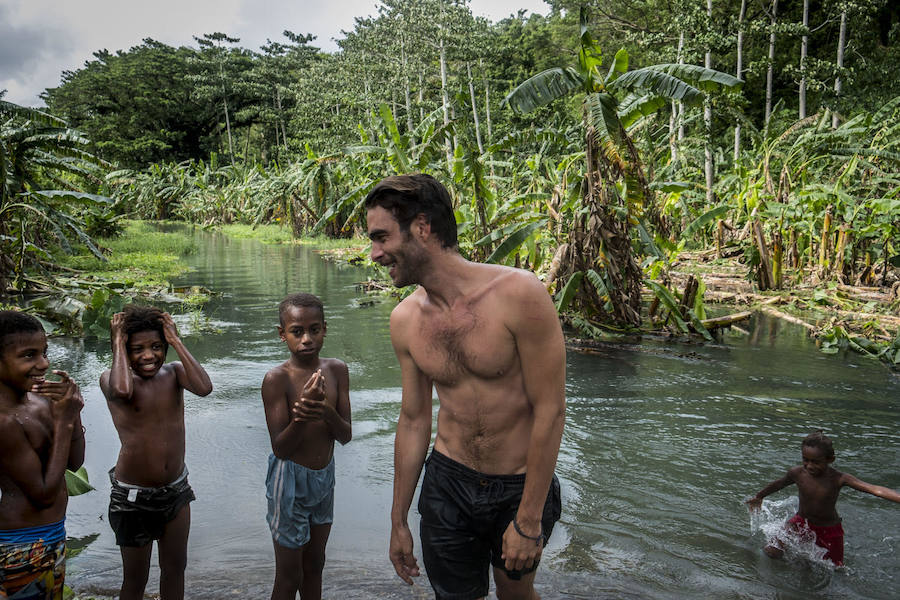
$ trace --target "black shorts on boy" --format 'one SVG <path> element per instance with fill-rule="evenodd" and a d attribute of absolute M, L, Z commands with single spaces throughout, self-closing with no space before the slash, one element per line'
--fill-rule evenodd
<path fill-rule="evenodd" d="M 185 505 L 196 499 L 187 479 L 188 472 L 186 466 L 181 475 L 172 483 L 159 487 L 144 487 L 120 482 L 114 478 L 114 469 L 110 469 L 109 474 L 112 485 L 108 517 L 116 538 L 116 545 L 130 547 L 141 547 L 161 538 L 168 523 L 174 519 Z"/>
<path fill-rule="evenodd" d="M 525 474 L 509 475 L 489 475 L 480 473 L 433 450 L 427 460 L 418 506 L 421 517 L 420 532 L 424 565 L 437 600 L 467 600 L 487 596 L 489 589 L 489 564 L 504 571 L 510 579 L 516 580 L 537 569 L 537 560 L 531 568 L 515 571 L 506 570 L 501 556 L 503 534 L 517 512 L 525 482 Z M 544 507 L 542 518 L 542 535 L 544 546 L 561 514 L 560 483 L 554 474 Z"/>

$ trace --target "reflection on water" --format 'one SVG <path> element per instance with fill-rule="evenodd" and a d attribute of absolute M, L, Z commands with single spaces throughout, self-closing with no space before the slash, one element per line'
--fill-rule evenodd
<path fill-rule="evenodd" d="M 743 501 L 800 460 L 800 440 L 812 429 L 822 428 L 835 440 L 837 467 L 870 482 L 900 489 L 900 410 L 900 381 L 875 362 L 853 356 L 829 357 L 818 353 L 802 332 L 762 317 L 750 324 L 751 336 L 732 333 L 713 345 L 645 344 L 568 357 L 567 422 L 558 468 L 564 495 L 563 516 L 543 557 L 537 586 L 544 599 L 607 598 L 891 598 L 900 597 L 897 575 L 900 511 L 896 505 L 853 490 L 844 490 L 838 505 L 846 532 L 846 569 L 826 573 L 804 561 L 772 561 L 763 555 L 764 535 L 750 532 L 750 518 Z M 387 557 L 391 493 L 393 433 L 400 400 L 400 376 L 387 331 L 391 301 L 360 308 L 355 283 L 367 277 L 363 270 L 326 264 L 309 249 L 276 247 L 199 232 L 200 251 L 190 259 L 196 270 L 178 283 L 199 284 L 225 293 L 206 308 L 221 333 L 186 336 L 186 343 L 208 371 L 216 388 L 207 399 L 186 395 L 187 461 L 197 501 L 193 503 L 187 584 L 191 599 L 268 598 L 274 573 L 273 551 L 265 518 L 264 482 L 269 443 L 259 392 L 264 373 L 287 356 L 276 334 L 277 304 L 288 292 L 310 291 L 324 298 L 329 329 L 323 355 L 341 357 L 350 367 L 354 441 L 336 449 L 337 474 L 335 516 L 325 573 L 325 598 L 433 598 L 425 579 L 410 589 L 394 575 Z M 69 565 L 69 581 L 79 592 L 116 594 L 121 570 L 118 550 L 106 520 L 109 485 L 105 472 L 114 464 L 119 444 L 96 380 L 111 358 L 107 341 L 52 340 L 52 366 L 70 370 L 84 390 L 88 444 L 86 466 L 97 491 L 71 499 L 67 528 L 71 537 L 98 536 Z M 778 502 L 796 493 L 790 488 L 770 498 Z M 157 591 L 155 565 L 147 592 Z"/>

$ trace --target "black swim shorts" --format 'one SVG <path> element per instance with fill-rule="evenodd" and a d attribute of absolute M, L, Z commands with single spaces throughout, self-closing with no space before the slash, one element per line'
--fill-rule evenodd
<path fill-rule="evenodd" d="M 110 480 L 112 484 L 108 517 L 116 538 L 116 545 L 130 547 L 141 547 L 161 538 L 167 524 L 177 516 L 183 507 L 196 498 L 187 480 L 187 469 L 185 468 L 181 476 L 171 483 L 160 487 L 144 487 L 120 482 L 114 478 L 114 468 L 109 471 Z"/>
<path fill-rule="evenodd" d="M 524 486 L 525 475 L 486 475 L 471 469 L 433 450 L 427 461 L 418 507 L 421 516 L 420 533 L 424 563 L 428 577 L 438 600 L 469 600 L 486 596 L 489 590 L 489 564 L 501 569 L 513 580 L 537 569 L 537 562 L 530 568 L 518 571 L 506 571 L 502 557 L 502 536 L 517 512 Z M 545 545 L 561 512 L 560 483 L 554 474 L 543 511 L 542 530 Z"/>

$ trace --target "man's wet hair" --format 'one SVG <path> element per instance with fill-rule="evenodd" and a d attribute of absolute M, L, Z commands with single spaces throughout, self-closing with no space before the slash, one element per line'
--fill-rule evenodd
<path fill-rule="evenodd" d="M 279 321 L 281 326 L 284 327 L 283 313 L 290 307 L 296 307 L 317 308 L 320 312 L 322 316 L 322 320 L 324 323 L 324 306 L 321 300 L 315 295 L 307 293 L 295 293 L 289 295 L 283 299 L 279 305 Z"/>
<path fill-rule="evenodd" d="M 44 333 L 43 327 L 38 319 L 31 315 L 20 311 L 10 310 L 0 311 L 0 352 L 5 352 L 7 348 L 13 341 L 14 336 L 22 334 Z"/>
<path fill-rule="evenodd" d="M 164 345 L 168 347 L 165 336 L 162 317 L 163 311 L 155 307 L 145 305 L 133 304 L 128 304 L 123 307 L 124 318 L 123 323 L 124 331 L 127 337 L 139 332 L 148 331 L 157 331 Z"/>
<path fill-rule="evenodd" d="M 389 211 L 398 222 L 402 232 L 409 233 L 411 224 L 419 214 L 423 214 L 441 243 L 442 248 L 457 248 L 457 226 L 449 193 L 443 185 L 431 176 L 426 174 L 413 174 L 387 177 L 378 183 L 368 194 L 365 200 L 365 207 L 369 209 L 380 206 Z"/>
<path fill-rule="evenodd" d="M 833 446 L 832 440 L 826 436 L 824 434 L 822 430 L 818 430 L 811 433 L 805 437 L 800 447 L 810 447 L 822 450 L 826 458 L 831 458 L 835 456 Z"/>

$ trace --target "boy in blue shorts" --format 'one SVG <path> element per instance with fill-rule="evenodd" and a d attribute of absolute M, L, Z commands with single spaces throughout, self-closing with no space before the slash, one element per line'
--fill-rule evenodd
<path fill-rule="evenodd" d="M 83 400 L 77 385 L 63 371 L 53 371 L 62 381 L 52 382 L 45 379 L 48 368 L 46 335 L 39 321 L 30 315 L 16 311 L 0 311 L 0 598 L 14 600 L 61 600 L 63 596 L 66 542 L 65 519 L 68 498 L 65 477 L 66 468 L 76 470 L 83 464 L 85 443 L 80 416 Z"/>
<path fill-rule="evenodd" d="M 316 296 L 309 294 L 291 294 L 280 303 L 278 332 L 290 352 L 290 358 L 266 373 L 261 390 L 272 449 L 268 464 L 266 497 L 268 502 L 267 520 L 273 537 L 276 566 L 272 600 L 295 600 L 298 590 L 303 600 L 319 600 L 321 595 L 325 550 L 333 519 L 334 463 L 333 456 L 334 440 L 346 445 L 352 437 L 349 395 L 349 371 L 343 360 L 319 357 L 326 333 L 323 304 Z"/>

